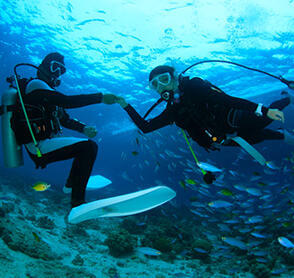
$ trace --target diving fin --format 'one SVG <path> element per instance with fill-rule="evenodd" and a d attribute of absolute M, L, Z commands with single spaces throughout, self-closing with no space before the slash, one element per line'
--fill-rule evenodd
<path fill-rule="evenodd" d="M 288 131 L 284 130 L 284 140 L 287 144 L 294 145 L 294 135 L 289 133 Z"/>

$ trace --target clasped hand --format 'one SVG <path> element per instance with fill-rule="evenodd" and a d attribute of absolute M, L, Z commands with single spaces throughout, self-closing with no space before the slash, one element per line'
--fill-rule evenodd
<path fill-rule="evenodd" d="M 125 101 L 123 97 L 120 97 L 113 94 L 104 94 L 102 100 L 103 103 L 106 104 L 113 104 L 117 103 L 121 105 L 122 108 L 125 108 L 127 106 L 127 102 Z"/>
<path fill-rule="evenodd" d="M 102 101 L 102 103 L 107 104 L 113 104 L 118 103 L 119 97 L 113 94 L 103 94 Z"/>

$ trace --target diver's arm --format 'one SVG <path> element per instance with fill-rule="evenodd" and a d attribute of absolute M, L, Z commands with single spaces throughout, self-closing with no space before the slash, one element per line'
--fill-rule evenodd
<path fill-rule="evenodd" d="M 265 106 L 261 104 L 260 105 L 258 104 L 245 99 L 230 96 L 224 93 L 220 94 L 216 91 L 212 90 L 211 97 L 215 100 L 213 101 L 218 101 L 223 102 L 226 106 L 237 109 L 244 110 L 255 113 L 261 116 L 261 115 L 266 116 L 269 109 Z"/>
<path fill-rule="evenodd" d="M 53 91 L 41 89 L 37 89 L 30 93 L 25 96 L 25 102 L 32 104 L 54 105 L 65 108 L 77 108 L 89 105 L 101 103 L 103 102 L 103 93 L 86 94 L 76 95 L 72 95 L 68 96 L 56 91 Z"/>
<path fill-rule="evenodd" d="M 77 131 L 78 132 L 83 133 L 84 129 L 86 125 L 75 119 L 70 118 L 69 114 L 63 109 L 61 107 L 58 112 L 58 117 L 61 125 L 66 128 Z"/>
<path fill-rule="evenodd" d="M 220 104 L 228 107 L 237 109 L 244 110 L 255 113 L 257 112 L 258 104 L 255 103 L 248 100 L 228 95 L 210 83 L 199 78 L 192 78 L 189 82 L 188 86 L 190 90 L 196 92 L 193 95 L 194 101 L 203 103 Z M 260 108 L 260 114 L 267 116 L 268 108 L 263 105 Z"/>
<path fill-rule="evenodd" d="M 124 107 L 124 109 L 128 114 L 135 124 L 143 133 L 147 133 L 161 128 L 170 124 L 173 123 L 172 116 L 170 112 L 166 109 L 158 116 L 150 120 L 146 120 L 141 117 L 132 106 L 128 104 L 128 105 Z"/>

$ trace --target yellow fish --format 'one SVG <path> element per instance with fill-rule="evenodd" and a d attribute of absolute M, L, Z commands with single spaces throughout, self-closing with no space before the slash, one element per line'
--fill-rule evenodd
<path fill-rule="evenodd" d="M 281 224 L 283 225 L 283 227 L 287 228 L 291 226 L 291 223 L 289 222 L 285 222 Z"/>
<path fill-rule="evenodd" d="M 32 186 L 32 190 L 33 189 L 36 191 L 44 191 L 48 189 L 51 185 L 47 183 L 43 182 L 37 182 Z"/>
<path fill-rule="evenodd" d="M 37 242 L 40 242 L 41 240 L 39 236 L 34 232 L 32 232 L 32 234 L 34 238 Z"/>
<path fill-rule="evenodd" d="M 233 193 L 228 189 L 225 188 L 223 189 L 220 191 L 219 191 L 222 195 L 227 196 L 233 196 Z"/>
<path fill-rule="evenodd" d="M 181 180 L 179 183 L 182 188 L 187 189 L 185 182 Z"/>
<path fill-rule="evenodd" d="M 188 183 L 190 185 L 196 185 L 197 183 L 192 179 L 186 179 L 186 183 Z"/>

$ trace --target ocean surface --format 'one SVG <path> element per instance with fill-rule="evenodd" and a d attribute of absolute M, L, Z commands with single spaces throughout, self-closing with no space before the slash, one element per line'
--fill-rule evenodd
<path fill-rule="evenodd" d="M 178 195 L 169 202 L 152 210 L 134 216 L 94 219 L 76 225 L 67 223 L 66 217 L 70 210 L 70 196 L 61 192 L 72 165 L 70 160 L 49 165 L 43 170 L 37 169 L 24 150 L 24 166 L 13 169 L 5 168 L 1 148 L 0 156 L 0 277 L 92 277 L 129 278 L 150 277 L 154 278 L 239 277 L 294 277 L 294 234 L 293 230 L 294 178 L 294 145 L 288 145 L 283 141 L 267 141 L 254 146 L 269 162 L 263 167 L 239 147 L 224 147 L 219 151 L 207 152 L 195 143 L 191 143 L 199 161 L 217 167 L 216 180 L 212 185 L 206 185 L 180 130 L 177 126 L 169 126 L 148 134 L 141 133 L 118 104 L 112 105 L 99 104 L 66 111 L 73 117 L 98 129 L 95 139 L 100 149 L 91 175 L 101 175 L 113 181 L 107 187 L 87 193 L 87 202 L 134 192 L 156 186 L 169 186 Z M 160 96 L 148 87 L 149 72 L 156 66 L 164 64 L 172 66 L 180 73 L 193 63 L 213 59 L 231 61 L 294 81 L 294 2 L 290 0 L 270 1 L 266 0 L 222 1 L 205 0 L 161 1 L 150 0 L 66 1 L 57 0 L 39 1 L 0 1 L 0 76 L 0 95 L 8 88 L 7 77 L 12 76 L 14 66 L 19 63 L 30 63 L 37 66 L 49 52 L 59 52 L 64 55 L 67 71 L 58 90 L 67 95 L 95 93 L 111 93 L 123 96 L 142 116 Z M 244 98 L 266 105 L 281 98 L 281 91 L 294 92 L 277 79 L 233 65 L 218 63 L 207 63 L 190 69 L 186 74 L 206 79 L 230 95 Z M 269 128 L 284 129 L 294 134 L 294 105 L 289 105 L 285 110 L 285 124 L 274 122 Z M 48 190 L 38 192 L 31 188 L 38 180 L 52 185 Z M 18 73 L 25 78 L 35 76 L 35 70 L 23 66 Z M 84 135 L 63 128 L 62 136 L 84 137 Z M 157 115 L 166 107 L 162 103 L 150 114 L 149 119 Z"/>

